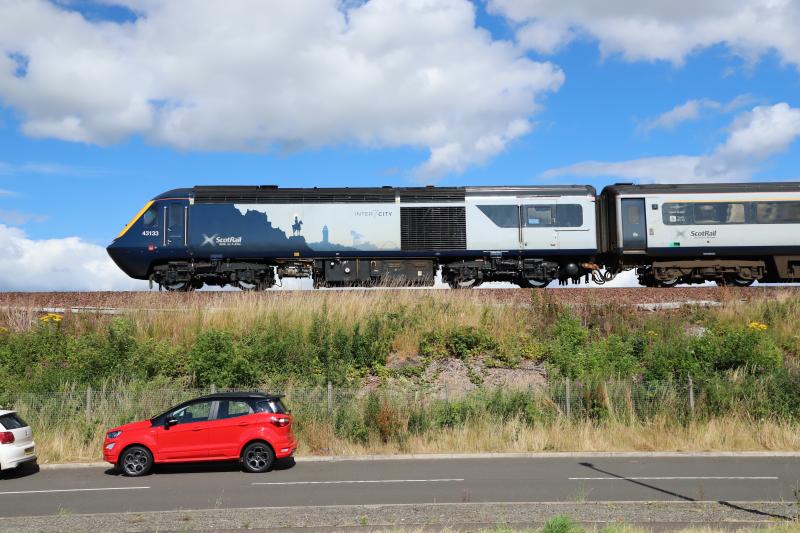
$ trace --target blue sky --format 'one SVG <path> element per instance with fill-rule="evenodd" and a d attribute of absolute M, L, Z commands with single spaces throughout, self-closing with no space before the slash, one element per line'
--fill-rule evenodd
<path fill-rule="evenodd" d="M 49 38 L 49 24 L 64 32 L 61 46 L 79 45 L 82 37 L 69 34 L 70 27 L 105 28 L 101 38 L 124 40 L 138 24 L 169 17 L 168 9 L 149 7 L 160 2 L 95 3 L 64 0 L 57 4 L 42 2 L 38 22 L 0 41 L 0 71 L 6 70 L 7 84 L 0 80 L 0 222 L 26 243 L 77 237 L 83 246 L 106 245 L 147 199 L 167 189 L 198 184 L 276 184 L 280 186 L 318 186 L 590 183 L 598 187 L 614 181 L 657 181 L 670 163 L 720 170 L 675 173 L 674 182 L 719 179 L 787 180 L 800 178 L 798 61 L 800 43 L 771 42 L 763 34 L 721 34 L 717 42 L 697 42 L 682 54 L 669 44 L 642 51 L 633 37 L 626 40 L 606 28 L 626 19 L 625 0 L 615 0 L 621 12 L 604 26 L 595 27 L 591 12 L 566 18 L 552 9 L 546 12 L 500 0 L 474 3 L 475 18 L 443 32 L 457 51 L 461 34 L 478 55 L 486 51 L 488 59 L 459 57 L 468 73 L 478 63 L 489 86 L 494 61 L 502 61 L 497 78 L 509 75 L 509 86 L 484 95 L 479 88 L 447 99 L 409 104 L 407 115 L 391 111 L 406 104 L 402 93 L 371 93 L 375 100 L 387 101 L 374 115 L 391 117 L 372 121 L 365 111 L 361 126 L 343 125 L 347 112 L 314 125 L 313 112 L 274 119 L 268 108 L 254 126 L 245 113 L 227 122 L 224 107 L 204 114 L 201 104 L 190 110 L 195 126 L 160 127 L 112 123 L 116 95 L 146 76 L 158 79 L 160 71 L 148 64 L 171 45 L 167 42 L 151 58 L 138 50 L 130 68 L 141 68 L 142 75 L 110 84 L 106 98 L 103 76 L 86 84 L 108 108 L 86 111 L 95 100 L 85 92 L 61 96 L 75 79 L 92 76 L 91 64 L 69 69 L 78 56 L 62 50 L 63 58 L 32 44 Z M 727 23 L 724 8 L 690 20 L 667 19 L 691 45 L 698 25 Z M 380 23 L 381 12 L 357 18 L 368 7 L 379 11 L 381 1 L 339 4 L 353 27 Z M 215 66 L 214 84 L 227 75 L 240 86 L 252 83 L 259 99 L 271 100 L 276 81 L 270 80 L 261 92 L 256 79 Z M 310 95 L 309 103 L 330 99 L 330 106 L 358 106 L 333 85 Z M 526 45 L 524 35 L 536 34 L 542 20 L 556 28 L 555 44 Z M 94 124 L 73 134 L 62 133 L 63 119 L 95 112 Z M 449 22 L 473 10 L 465 0 L 440 0 Z M 518 59 L 549 68 L 514 86 Z M 435 125 L 441 130 L 431 139 L 430 123 L 414 124 L 413 113 L 434 114 L 451 105 Z M 461 150 L 442 164 L 430 164 L 432 152 L 455 141 Z M 484 117 L 500 146 L 478 154 Z M 170 90 L 195 95 L 204 88 L 188 79 L 170 80 Z M 278 129 L 273 136 L 236 138 L 237 119 L 256 131 Z M 24 16 L 8 8 L 0 17 L 24 28 Z M 631 6 L 631 20 L 659 20 L 660 13 L 639 13 Z M 488 49 L 499 42 L 508 48 L 499 60 Z M 121 43 L 114 57 L 126 59 L 133 48 Z M 150 96 L 152 109 L 174 105 Z M 509 134 L 505 127 L 521 121 L 528 125 Z M 109 67 L 112 82 L 115 72 L 101 56 L 98 69 Z M 766 15 L 792 20 L 796 12 Z M 231 138 L 217 139 L 216 131 L 232 131 Z M 742 148 L 737 135 L 759 149 Z M 400 29 L 392 46 L 404 47 Z M 684 113 L 664 114 L 688 103 Z M 398 67 L 396 82 L 403 83 L 403 69 Z M 313 0 L 317 4 L 337 4 L 332 0 Z M 298 118 L 310 124 L 295 129 Z M 501 103 L 506 96 L 516 107 Z M 364 46 L 373 46 L 372 33 Z M 222 53 L 229 41 L 219 43 Z"/>

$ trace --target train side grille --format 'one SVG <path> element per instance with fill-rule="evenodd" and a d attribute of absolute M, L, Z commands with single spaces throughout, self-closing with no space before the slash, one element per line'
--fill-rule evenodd
<path fill-rule="evenodd" d="M 441 251 L 466 249 L 466 232 L 465 209 L 462 205 L 458 207 L 401 207 L 400 211 L 401 225 L 401 250 Z"/>

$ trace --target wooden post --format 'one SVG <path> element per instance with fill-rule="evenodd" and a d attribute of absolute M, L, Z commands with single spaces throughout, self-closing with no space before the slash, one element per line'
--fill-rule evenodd
<path fill-rule="evenodd" d="M 87 386 L 86 390 L 85 413 L 85 417 L 88 422 L 91 419 L 92 413 L 92 391 L 91 386 Z"/>
<path fill-rule="evenodd" d="M 693 385 L 693 381 L 691 375 L 692 374 L 688 374 L 688 395 L 690 412 L 693 417 L 695 408 L 695 403 Z"/>
<path fill-rule="evenodd" d="M 333 407 L 333 394 L 332 385 L 331 381 L 327 381 L 327 404 L 328 416 L 332 415 Z"/>
<path fill-rule="evenodd" d="M 570 379 L 566 378 L 565 384 L 566 404 L 566 416 L 569 420 L 571 416 L 571 386 Z"/>

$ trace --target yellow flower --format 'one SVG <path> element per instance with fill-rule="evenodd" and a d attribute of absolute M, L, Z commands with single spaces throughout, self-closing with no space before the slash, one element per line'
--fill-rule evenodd
<path fill-rule="evenodd" d="M 63 317 L 59 314 L 55 313 L 48 313 L 41 317 L 40 316 L 40 320 L 44 323 L 54 322 L 57 323 L 61 322 Z"/>
<path fill-rule="evenodd" d="M 757 321 L 753 321 L 748 324 L 748 328 L 753 329 L 759 331 L 764 331 L 768 329 L 768 325 Z"/>
<path fill-rule="evenodd" d="M 649 336 L 652 337 L 658 337 L 659 335 L 659 333 L 655 331 L 651 330 L 649 330 L 645 333 Z"/>

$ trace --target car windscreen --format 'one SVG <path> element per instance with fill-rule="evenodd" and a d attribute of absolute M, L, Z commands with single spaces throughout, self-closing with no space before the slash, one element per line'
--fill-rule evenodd
<path fill-rule="evenodd" d="M 276 398 L 277 399 L 272 399 L 258 400 L 255 405 L 255 411 L 260 412 L 282 414 L 288 413 L 280 400 Z"/>
<path fill-rule="evenodd" d="M 0 415 L 0 425 L 6 430 L 10 430 L 22 428 L 29 425 L 20 417 L 14 413 L 8 413 L 10 414 Z"/>

